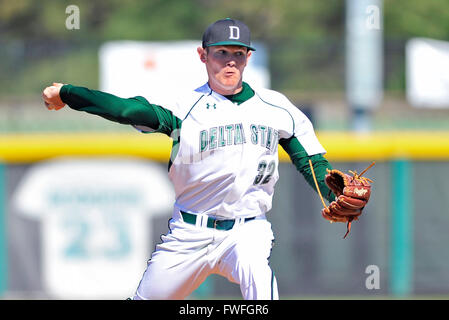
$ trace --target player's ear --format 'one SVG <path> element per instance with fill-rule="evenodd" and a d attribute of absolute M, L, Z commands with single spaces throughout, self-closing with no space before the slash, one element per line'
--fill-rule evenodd
<path fill-rule="evenodd" d="M 246 58 L 245 65 L 246 67 L 248 63 L 251 56 L 252 52 L 251 50 L 248 50 L 246 54 Z"/>
<path fill-rule="evenodd" d="M 247 55 L 247 60 L 251 57 L 252 53 L 252 50 L 248 50 Z"/>
<path fill-rule="evenodd" d="M 198 46 L 197 51 L 199 55 L 200 60 L 204 63 L 205 63 L 207 59 L 206 60 L 207 53 L 205 48 L 199 47 Z"/>

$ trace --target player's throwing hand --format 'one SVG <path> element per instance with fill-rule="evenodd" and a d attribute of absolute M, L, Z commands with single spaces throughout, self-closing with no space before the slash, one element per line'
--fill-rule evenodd
<path fill-rule="evenodd" d="M 45 88 L 43 91 L 42 96 L 46 107 L 50 110 L 58 110 L 64 107 L 65 103 L 61 100 L 59 93 L 60 89 L 63 85 L 62 83 L 53 83 L 53 85 Z"/>

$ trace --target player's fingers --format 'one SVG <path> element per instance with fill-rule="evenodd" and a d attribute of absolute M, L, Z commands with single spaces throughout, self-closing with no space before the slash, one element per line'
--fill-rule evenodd
<path fill-rule="evenodd" d="M 44 102 L 46 107 L 47 107 L 48 110 L 53 110 L 54 108 L 54 106 L 46 102 Z"/>
<path fill-rule="evenodd" d="M 44 99 L 48 102 L 52 99 L 57 95 L 56 93 L 57 91 L 55 87 L 54 86 L 50 86 L 45 88 L 42 95 Z"/>
<path fill-rule="evenodd" d="M 62 101 L 59 95 L 60 88 L 61 88 L 63 84 L 54 82 L 52 86 L 49 86 L 44 89 L 42 93 L 42 97 L 44 101 L 44 103 L 48 110 L 57 110 L 61 109 L 66 105 Z"/>
<path fill-rule="evenodd" d="M 42 98 L 44 101 L 44 102 L 46 105 L 47 106 L 49 101 L 48 96 L 45 90 L 44 91 L 42 94 Z"/>
<path fill-rule="evenodd" d="M 45 99 L 48 98 L 49 88 L 50 87 L 46 87 L 43 91 L 42 93 L 42 97 Z"/>
<path fill-rule="evenodd" d="M 50 86 L 48 87 L 47 87 L 43 90 L 42 95 L 43 99 L 51 103 L 53 99 L 55 99 L 59 98 L 59 90 L 61 89 L 55 86 Z"/>
<path fill-rule="evenodd" d="M 44 89 L 44 90 L 42 94 L 42 98 L 44 101 L 46 107 L 50 109 L 50 105 L 51 103 L 50 99 L 51 99 L 49 95 L 48 88 Z"/>

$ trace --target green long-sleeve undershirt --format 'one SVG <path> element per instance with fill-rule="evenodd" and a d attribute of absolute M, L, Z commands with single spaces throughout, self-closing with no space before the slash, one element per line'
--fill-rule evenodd
<path fill-rule="evenodd" d="M 144 97 L 138 96 L 130 98 L 123 98 L 101 91 L 88 89 L 88 88 L 70 85 L 64 85 L 60 91 L 61 100 L 74 110 L 83 111 L 92 114 L 97 115 L 109 120 L 123 124 L 148 127 L 165 134 L 170 135 L 173 129 L 180 127 L 180 120 L 174 116 L 170 110 L 165 109 L 160 106 L 149 103 Z"/>
<path fill-rule="evenodd" d="M 67 104 L 72 109 L 100 116 L 111 121 L 137 126 L 143 126 L 151 128 L 156 131 L 169 135 L 174 129 L 178 129 L 182 126 L 181 120 L 172 114 L 172 112 L 158 105 L 151 104 L 144 98 L 140 96 L 129 98 L 121 98 L 111 94 L 100 91 L 72 85 L 64 85 L 60 91 L 60 96 L 63 102 Z M 279 143 L 289 155 L 292 162 L 296 168 L 304 177 L 310 186 L 315 190 L 316 189 L 309 163 L 309 159 L 311 160 L 320 190 L 322 194 L 329 202 L 333 201 L 335 197 L 325 183 L 324 178 L 326 174 L 326 168 L 333 169 L 326 158 L 320 154 L 309 156 L 296 137 L 293 136 L 288 139 L 280 139 Z M 249 86 L 245 83 L 244 92 L 238 95 L 229 97 L 233 102 L 233 98 L 238 99 L 237 103 L 242 103 L 241 98 L 244 97 L 251 98 L 254 94 Z"/>
<path fill-rule="evenodd" d="M 324 156 L 320 154 L 309 156 L 296 137 L 294 137 L 287 139 L 280 139 L 279 143 L 287 153 L 295 167 L 300 172 L 311 187 L 316 191 L 316 186 L 313 177 L 309 162 L 309 158 L 311 160 L 313 168 L 321 194 L 325 198 L 330 202 L 334 200 L 335 196 L 328 187 L 324 181 L 325 176 L 327 173 L 326 169 L 332 170 L 332 166 Z"/>

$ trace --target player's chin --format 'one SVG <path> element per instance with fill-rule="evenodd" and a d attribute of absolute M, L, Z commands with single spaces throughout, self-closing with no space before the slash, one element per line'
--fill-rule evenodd
<path fill-rule="evenodd" d="M 240 77 L 236 76 L 230 76 L 228 77 L 223 77 L 220 82 L 223 87 L 229 89 L 233 89 L 235 88 L 239 85 L 240 81 Z"/>

